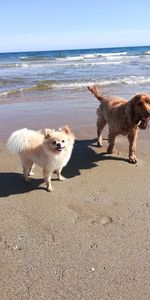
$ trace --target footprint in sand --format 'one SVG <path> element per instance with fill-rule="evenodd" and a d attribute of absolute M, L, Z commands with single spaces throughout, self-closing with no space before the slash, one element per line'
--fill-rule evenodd
<path fill-rule="evenodd" d="M 86 221 L 92 225 L 103 224 L 101 225 L 105 226 L 113 222 L 112 218 L 105 213 L 98 205 L 94 205 L 90 203 L 79 203 L 75 202 L 77 203 L 72 203 L 69 205 L 68 206 L 69 209 L 76 213 L 76 222 L 85 221 Z"/>

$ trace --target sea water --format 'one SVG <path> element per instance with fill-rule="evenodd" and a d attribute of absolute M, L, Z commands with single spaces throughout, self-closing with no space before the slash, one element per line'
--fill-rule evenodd
<path fill-rule="evenodd" d="M 135 94 L 143 92 L 150 93 L 150 46 L 145 47 L 137 47 L 94 49 L 32 52 L 10 53 L 0 53 L 0 140 L 6 140 L 12 131 L 17 129 L 26 127 L 31 129 L 48 128 L 58 128 L 65 124 L 69 124 L 77 138 L 92 139 L 96 136 L 96 111 L 99 105 L 98 101 L 87 89 L 88 85 L 99 84 L 102 95 L 110 95 L 122 97 L 128 100 Z M 149 130 L 145 131 L 141 131 L 141 136 L 145 136 L 145 132 L 149 138 Z"/>
<path fill-rule="evenodd" d="M 56 90 L 61 89 L 78 91 L 84 88 L 88 85 L 97 84 L 104 90 L 106 89 L 110 91 L 117 90 L 123 91 L 127 93 L 133 89 L 134 92 L 142 91 L 149 92 L 150 80 L 150 46 L 143 46 L 141 47 L 106 48 L 100 49 L 65 50 L 57 51 L 45 51 L 10 53 L 0 53 L 0 96 L 4 96 L 13 93 L 17 93 L 29 91 L 50 90 L 48 89 Z"/>

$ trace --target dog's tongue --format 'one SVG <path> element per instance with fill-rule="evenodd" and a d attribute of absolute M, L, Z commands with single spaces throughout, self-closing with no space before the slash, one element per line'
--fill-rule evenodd
<path fill-rule="evenodd" d="M 144 117 L 143 116 L 142 121 L 144 121 L 148 122 L 150 120 L 150 116 L 146 117 Z"/>

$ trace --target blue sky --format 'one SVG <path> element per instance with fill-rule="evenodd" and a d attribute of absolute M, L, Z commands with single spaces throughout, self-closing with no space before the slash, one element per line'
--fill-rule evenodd
<path fill-rule="evenodd" d="M 58 0 L 4 0 L 0 0 L 0 52 L 18 51 L 68 49 L 109 47 L 143 45 L 150 45 L 150 0 L 128 0 L 124 1 L 118 0 Z"/>

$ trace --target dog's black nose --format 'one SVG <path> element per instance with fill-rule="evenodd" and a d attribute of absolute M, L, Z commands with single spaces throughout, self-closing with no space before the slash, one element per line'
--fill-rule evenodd
<path fill-rule="evenodd" d="M 61 149 L 61 144 L 59 143 L 57 143 L 57 148 L 60 149 Z"/>

